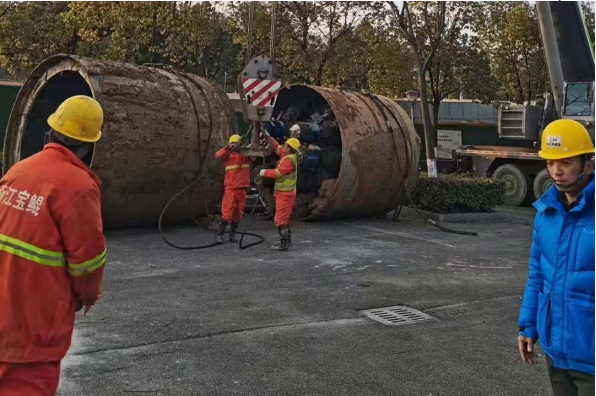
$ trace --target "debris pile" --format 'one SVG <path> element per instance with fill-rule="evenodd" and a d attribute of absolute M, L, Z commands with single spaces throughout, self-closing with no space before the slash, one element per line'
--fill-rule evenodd
<path fill-rule="evenodd" d="M 299 85 L 281 90 L 274 109 L 271 122 L 265 124 L 268 133 L 281 144 L 291 137 L 297 138 L 302 143 L 298 158 L 299 167 L 297 185 L 298 196 L 294 212 L 302 218 L 377 214 L 390 211 L 399 205 L 403 199 L 405 185 L 418 175 L 417 165 L 420 142 L 406 113 L 394 101 L 367 93 Z M 278 158 L 274 155 L 265 159 L 265 168 L 275 167 Z"/>

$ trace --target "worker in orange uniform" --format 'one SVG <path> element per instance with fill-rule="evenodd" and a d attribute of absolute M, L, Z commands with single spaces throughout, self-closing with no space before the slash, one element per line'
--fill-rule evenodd
<path fill-rule="evenodd" d="M 247 198 L 247 190 L 250 185 L 250 168 L 252 160 L 250 156 L 244 155 L 236 151 L 239 147 L 240 139 L 240 135 L 232 135 L 227 146 L 216 152 L 215 157 L 224 160 L 225 167 L 224 194 L 222 205 L 222 215 L 220 225 L 216 235 L 216 243 L 223 243 L 223 235 L 229 222 L 230 225 L 229 242 L 237 242 L 236 233 L 239 223 L 243 216 Z"/>
<path fill-rule="evenodd" d="M 298 164 L 297 153 L 300 147 L 299 139 L 293 138 L 288 139 L 282 147 L 276 140 L 270 137 L 271 143 L 276 154 L 281 158 L 276 169 L 264 169 L 260 171 L 260 176 L 275 179 L 274 193 L 276 202 L 276 212 L 274 221 L 279 233 L 280 239 L 280 243 L 272 245 L 271 249 L 275 251 L 287 251 L 292 244 L 291 231 L 289 226 L 289 222 L 296 198 L 296 187 L 298 168 Z"/>
<path fill-rule="evenodd" d="M 0 181 L 0 396 L 47 396 L 55 394 L 59 382 L 61 361 L 70 347 L 76 311 L 85 306 L 85 314 L 99 298 L 106 257 L 106 245 L 102 227 L 99 179 L 82 161 L 100 138 L 104 112 L 98 102 L 88 96 L 74 96 L 64 101 L 48 119 L 51 130 L 46 133 L 47 143 L 42 151 L 14 165 Z"/>

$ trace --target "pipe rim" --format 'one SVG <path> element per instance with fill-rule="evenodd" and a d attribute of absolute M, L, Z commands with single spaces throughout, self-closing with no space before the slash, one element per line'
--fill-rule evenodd
<path fill-rule="evenodd" d="M 89 88 L 93 98 L 101 104 L 101 100 L 96 93 L 100 90 L 96 81 L 90 77 L 89 70 L 84 63 L 84 58 L 73 55 L 63 54 L 56 54 L 45 59 L 39 64 L 34 69 L 23 84 L 18 94 L 11 112 L 9 119 L 4 141 L 4 153 L 9 155 L 4 155 L 3 160 L 3 170 L 5 174 L 8 169 L 21 160 L 22 142 L 23 135 L 27 125 L 27 119 L 40 94 L 45 87 L 47 82 L 57 75 L 65 71 L 71 71 L 76 73 L 81 76 Z M 57 66 L 66 61 L 71 61 L 73 66 L 69 68 L 57 69 Z M 94 148 L 89 166 L 92 164 L 95 154 Z"/>

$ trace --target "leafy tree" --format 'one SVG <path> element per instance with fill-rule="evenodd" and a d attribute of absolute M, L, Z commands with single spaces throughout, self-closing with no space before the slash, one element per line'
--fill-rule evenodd
<path fill-rule="evenodd" d="M 0 66 L 23 79 L 37 63 L 51 55 L 58 53 L 69 53 L 101 59 L 142 64 L 151 63 L 162 63 L 222 82 L 226 74 L 234 75 L 239 72 L 238 54 L 242 47 L 234 43 L 232 23 L 229 17 L 216 10 L 213 3 L 175 2 L 1 2 L 0 7 Z"/>
<path fill-rule="evenodd" d="M 238 73 L 236 61 L 240 47 L 234 44 L 229 19 L 216 11 L 212 3 L 170 2 L 72 2 L 70 13 L 70 22 L 77 28 L 82 40 L 80 53 L 105 59 L 143 64 L 168 64 L 180 69 L 222 82 L 225 73 Z"/>
<path fill-rule="evenodd" d="M 537 94 L 548 91 L 548 79 L 543 47 L 539 29 L 535 7 L 526 2 L 481 2 L 477 11 L 476 24 L 482 49 L 488 54 L 495 79 L 501 83 L 497 95 L 497 99 L 510 100 L 518 103 L 533 100 Z"/>
<path fill-rule="evenodd" d="M 594 7 L 595 3 L 592 1 L 580 1 L 581 7 L 589 33 L 592 45 L 592 49 L 594 50 L 595 30 L 595 16 Z"/>
<path fill-rule="evenodd" d="M 73 31 L 68 28 L 64 22 L 64 15 L 68 10 L 68 4 L 64 2 L 0 2 L 0 67 L 7 69 L 9 73 L 19 78 L 25 78 L 31 70 L 35 66 L 48 56 L 55 53 L 73 53 Z"/>
<path fill-rule="evenodd" d="M 481 50 L 478 38 L 474 34 L 474 20 L 478 3 L 470 2 L 446 2 L 445 31 L 435 55 L 430 64 L 427 77 L 429 82 L 430 94 L 432 98 L 433 128 L 433 137 L 437 134 L 439 112 L 442 101 L 446 98 L 454 96 L 458 97 L 464 93 L 470 97 L 488 102 L 492 97 L 496 83 L 492 74 L 486 52 Z M 430 37 L 426 37 L 429 42 Z"/>
<path fill-rule="evenodd" d="M 338 49 L 347 42 L 359 26 L 378 17 L 385 8 L 381 2 L 279 2 L 277 16 L 276 59 L 281 73 L 290 81 L 319 85 L 324 84 L 331 69 L 338 54 Z M 268 4 L 257 3 L 255 9 L 255 21 L 252 54 L 269 53 L 270 39 L 271 9 Z M 237 42 L 247 49 L 248 3 L 233 3 L 229 8 L 238 24 L 236 31 Z"/>
<path fill-rule="evenodd" d="M 108 60 L 138 63 L 161 63 L 166 59 L 168 52 L 167 41 L 172 33 L 173 20 L 179 18 L 179 11 L 176 3 L 160 2 L 71 2 L 68 20 L 77 31 L 85 45 L 80 49 L 80 53 Z"/>
<path fill-rule="evenodd" d="M 324 80 L 324 85 L 337 86 L 344 86 L 357 89 L 365 89 L 380 94 L 392 97 L 399 97 L 412 86 L 414 79 L 414 65 L 410 50 L 399 36 L 395 29 L 385 24 L 375 24 L 368 21 L 361 24 L 338 45 L 336 55 L 330 60 Z"/>

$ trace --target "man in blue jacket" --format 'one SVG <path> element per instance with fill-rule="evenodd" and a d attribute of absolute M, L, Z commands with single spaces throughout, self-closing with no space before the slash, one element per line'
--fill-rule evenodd
<path fill-rule="evenodd" d="M 530 255 L 530 267 L 519 318 L 518 348 L 523 361 L 535 364 L 534 346 L 538 338 L 546 357 L 549 376 L 555 396 L 594 395 L 595 325 L 594 303 L 595 289 L 595 192 L 593 155 L 594 146 L 586 129 L 576 121 L 564 119 L 552 122 L 545 129 L 542 136 L 540 157 L 546 159 L 546 166 L 554 184 L 534 205 L 537 211 Z"/>

